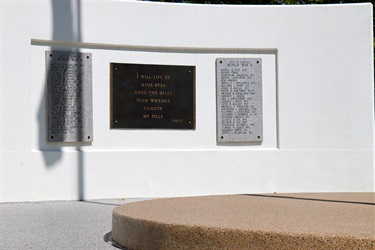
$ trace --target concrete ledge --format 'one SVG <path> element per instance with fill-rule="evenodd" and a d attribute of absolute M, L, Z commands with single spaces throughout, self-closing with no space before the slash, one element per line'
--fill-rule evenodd
<path fill-rule="evenodd" d="M 118 244 L 129 249 L 210 249 L 214 248 L 241 249 L 375 249 L 375 193 L 327 193 L 319 194 L 236 195 L 159 199 L 123 205 L 114 209 L 112 225 L 113 240 Z"/>

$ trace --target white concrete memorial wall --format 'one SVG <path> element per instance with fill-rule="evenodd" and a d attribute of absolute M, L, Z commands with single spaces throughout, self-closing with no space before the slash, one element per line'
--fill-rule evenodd
<path fill-rule="evenodd" d="M 160 197 L 244 193 L 293 192 L 375 192 L 374 155 L 374 81 L 372 35 L 372 4 L 297 6 L 238 6 L 152 3 L 131 1 L 63 1 L 31 0 L 27 1 L 1 1 L 1 119 L 0 202 L 23 201 L 92 199 L 122 197 Z M 111 129 L 110 63 L 160 65 L 183 65 L 195 67 L 195 129 Z M 46 85 L 49 72 L 45 56 L 46 51 L 64 51 L 90 53 L 92 72 L 92 137 L 83 142 L 47 142 L 47 114 Z M 262 138 L 256 142 L 219 142 L 217 136 L 217 113 L 216 58 L 261 59 Z"/>

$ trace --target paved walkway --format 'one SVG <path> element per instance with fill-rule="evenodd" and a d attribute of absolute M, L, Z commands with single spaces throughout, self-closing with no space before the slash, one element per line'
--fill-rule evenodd
<path fill-rule="evenodd" d="M 258 238 L 254 238 L 259 250 L 263 248 L 259 244 L 277 243 L 276 248 L 282 249 L 282 244 L 288 242 L 288 238 L 279 237 L 280 241 L 266 242 L 267 237 L 271 239 L 281 235 L 298 235 L 303 237 L 296 238 L 292 241 L 296 249 L 303 249 L 300 244 L 304 242 L 314 242 L 314 238 L 306 238 L 306 235 L 322 235 L 339 236 L 339 238 L 325 238 L 337 242 L 349 235 L 353 239 L 362 239 L 364 243 L 375 242 L 375 193 L 361 193 L 357 194 L 296 194 L 216 196 L 166 199 L 157 199 L 149 201 L 142 199 L 76 201 L 14 203 L 0 203 L 0 250 L 36 249 L 40 250 L 47 249 L 77 249 L 81 250 L 92 249 L 98 249 L 119 250 L 111 243 L 112 219 L 113 209 L 117 207 L 122 215 L 135 219 L 137 226 L 141 226 L 140 234 L 130 237 L 134 241 L 148 244 L 144 249 L 168 249 L 166 246 L 172 242 L 169 249 L 175 249 L 179 247 L 201 249 L 202 243 L 226 244 L 230 242 L 237 244 L 248 244 L 249 235 L 240 234 L 244 231 L 251 232 L 258 232 Z M 177 238 L 183 241 L 170 241 L 172 233 L 168 235 L 168 231 L 176 233 L 181 226 L 186 226 L 184 238 L 177 234 Z M 142 229 L 154 222 L 152 229 L 143 234 Z M 237 245 L 236 249 L 243 248 L 250 249 L 249 245 Z M 191 245 L 190 236 L 197 237 L 193 243 L 199 245 Z M 163 224 L 169 226 L 167 230 L 157 227 Z M 200 228 L 199 235 L 193 230 Z M 233 239 L 231 232 L 237 232 Z M 226 236 L 232 236 L 229 242 Z"/>
<path fill-rule="evenodd" d="M 80 202 L 76 201 L 42 202 L 16 203 L 6 203 L 0 204 L 0 250 L 23 250 L 27 249 L 50 250 L 87 250 L 97 249 L 106 250 L 119 250 L 109 242 L 105 242 L 105 236 L 112 231 L 112 213 L 114 208 L 120 205 L 141 200 L 142 199 L 126 199 L 124 200 L 97 200 Z"/>

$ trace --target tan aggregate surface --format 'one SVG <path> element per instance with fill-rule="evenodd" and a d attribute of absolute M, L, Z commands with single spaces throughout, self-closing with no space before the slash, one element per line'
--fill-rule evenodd
<path fill-rule="evenodd" d="M 283 194 L 215 196 L 160 199 L 127 204 L 114 209 L 112 227 L 113 240 L 119 244 L 130 249 L 296 249 L 375 249 L 375 193 L 312 193 L 310 194 Z"/>

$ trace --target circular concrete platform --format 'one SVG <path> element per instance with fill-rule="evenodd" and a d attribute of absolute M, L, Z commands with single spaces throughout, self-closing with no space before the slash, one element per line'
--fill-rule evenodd
<path fill-rule="evenodd" d="M 115 208 L 113 213 L 112 230 L 113 241 L 120 245 L 129 249 L 295 249 L 375 249 L 375 193 L 325 193 L 318 194 L 236 195 L 159 199 L 128 204 Z"/>

